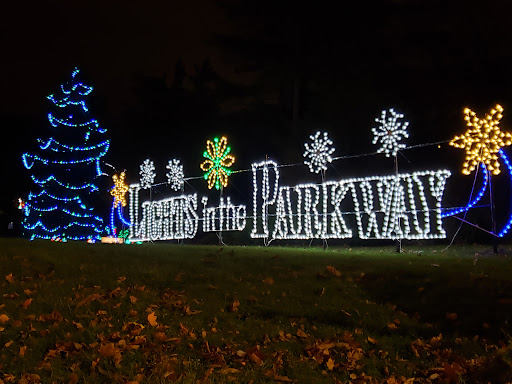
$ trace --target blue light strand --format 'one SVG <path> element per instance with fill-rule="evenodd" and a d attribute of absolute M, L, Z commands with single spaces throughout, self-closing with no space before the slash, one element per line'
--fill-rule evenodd
<path fill-rule="evenodd" d="M 54 99 L 53 95 L 49 95 L 47 98 L 51 101 L 52 101 L 54 105 L 61 108 L 66 107 L 69 105 L 80 105 L 82 108 L 84 112 L 88 112 L 88 109 L 85 103 L 85 101 L 72 101 L 65 98 L 61 101 Z"/>
<path fill-rule="evenodd" d="M 115 209 L 116 211 L 115 203 L 115 199 L 114 199 L 112 204 L 110 218 L 110 233 L 113 234 L 115 233 L 115 227 L 114 223 L 115 219 Z M 128 227 L 132 225 L 131 222 L 125 219 L 122 212 L 122 206 L 120 203 L 117 207 L 117 209 L 118 217 L 122 223 Z"/>
<path fill-rule="evenodd" d="M 84 91 L 77 91 L 77 92 L 80 96 L 84 96 L 88 95 L 92 92 L 94 88 L 90 86 L 84 85 L 84 84 L 80 82 L 81 83 L 73 84 L 69 90 L 66 90 L 64 84 L 61 85 L 61 89 L 64 94 L 68 94 L 68 95 L 80 88 L 84 88 Z M 53 97 L 53 94 L 48 96 L 48 99 L 50 96 Z"/>
<path fill-rule="evenodd" d="M 31 175 L 31 177 L 34 182 L 34 183 L 38 184 L 42 187 L 49 182 L 53 180 L 55 183 L 65 188 L 73 190 L 80 190 L 87 189 L 91 192 L 99 191 L 99 189 L 96 185 L 89 183 L 84 184 L 79 186 L 71 186 L 73 185 L 63 183 L 57 180 L 53 174 L 45 179 L 38 179 L 33 175 Z"/>
<path fill-rule="evenodd" d="M 109 145 L 106 145 L 104 150 L 99 153 L 98 155 L 89 157 L 79 160 L 51 160 L 39 156 L 26 153 L 22 154 L 22 160 L 24 165 L 26 169 L 31 169 L 34 164 L 36 160 L 41 162 L 45 165 L 51 164 L 55 164 L 68 165 L 73 164 L 88 163 L 97 162 L 98 157 L 103 157 L 107 152 L 109 148 Z M 29 164 L 29 159 L 32 159 L 31 164 Z"/>
<path fill-rule="evenodd" d="M 34 156 L 27 153 L 23 153 L 25 154 L 22 154 L 22 161 L 26 169 L 31 169 L 35 163 L 36 158 L 35 160 L 33 157 Z M 41 159 L 43 158 L 37 160 L 42 161 L 41 162 L 45 165 L 49 165 L 48 164 L 49 161 L 46 159 Z M 30 164 L 29 164 L 28 160 L 32 160 Z"/>
<path fill-rule="evenodd" d="M 44 195 L 45 195 L 55 200 L 66 202 L 70 202 L 75 201 L 80 205 L 84 205 L 83 204 L 79 196 L 74 196 L 70 198 L 62 197 L 58 197 L 52 194 L 47 192 L 46 190 L 42 190 L 39 194 L 35 194 L 29 193 L 28 199 L 40 197 Z"/>
<path fill-rule="evenodd" d="M 66 209 L 62 209 L 62 213 L 63 212 L 70 215 L 71 216 L 79 218 L 93 218 L 98 221 L 102 221 L 101 222 L 104 220 L 100 217 L 92 214 L 80 214 Z"/>
<path fill-rule="evenodd" d="M 53 127 L 57 127 L 59 124 L 70 127 L 85 127 L 89 128 L 91 125 L 97 128 L 98 133 L 105 133 L 107 129 L 100 128 L 97 120 L 93 119 L 83 123 L 74 124 L 70 121 L 72 121 L 72 117 L 67 119 L 62 118 L 62 119 L 53 116 L 51 112 L 48 115 L 48 119 L 50 123 Z"/>
<path fill-rule="evenodd" d="M 512 181 L 512 166 L 509 160 L 506 155 L 502 149 L 501 150 L 500 148 L 499 153 L 505 164 L 506 165 L 509 172 L 510 178 Z M 498 234 L 498 237 L 504 237 L 504 235 L 508 233 L 508 232 L 512 226 L 512 212 L 510 217 L 508 221 L 503 228 Z"/>
<path fill-rule="evenodd" d="M 60 88 L 62 93 L 67 96 L 62 97 L 62 99 L 56 99 L 53 93 L 46 97 L 55 104 L 54 105 L 61 108 L 65 108 L 71 105 L 80 105 L 84 111 L 84 112 L 88 112 L 88 109 L 86 105 L 84 100 L 73 100 L 70 98 L 76 94 L 79 96 L 87 96 L 92 92 L 94 88 L 86 85 L 81 82 L 68 86 L 68 84 L 62 84 Z M 79 71 L 76 67 L 72 74 L 72 78 L 75 78 Z"/>
<path fill-rule="evenodd" d="M 127 226 L 131 226 L 132 225 L 131 222 L 125 219 L 122 212 L 122 207 L 120 203 L 117 208 L 118 212 L 118 216 L 120 220 L 123 224 Z"/>
<path fill-rule="evenodd" d="M 53 206 L 48 208 L 44 208 L 38 207 L 28 203 L 26 203 L 26 207 L 31 207 L 28 209 L 32 209 L 39 212 L 51 212 L 55 211 L 59 209 L 58 206 Z"/>
<path fill-rule="evenodd" d="M 464 207 L 453 209 L 446 212 L 441 213 L 441 218 L 452 216 L 460 213 L 465 212 L 472 208 L 476 204 L 479 202 L 485 193 L 488 183 L 488 179 L 489 177 L 485 165 L 481 163 L 482 172 L 484 176 L 483 184 L 480 190 L 475 198 Z"/>
<path fill-rule="evenodd" d="M 42 150 L 46 150 L 51 144 L 54 140 L 55 139 L 51 138 L 45 143 L 44 142 L 42 139 L 38 138 L 37 140 L 41 143 L 43 143 L 43 144 L 39 146 Z"/>
<path fill-rule="evenodd" d="M 111 208 L 110 221 L 110 228 L 111 236 L 114 236 L 115 232 L 114 220 L 115 214 L 114 216 L 115 208 L 115 198 L 114 200 Z"/>
<path fill-rule="evenodd" d="M 28 229 L 34 230 L 35 228 L 40 227 L 45 231 L 47 232 L 54 233 L 63 229 L 68 229 L 74 226 L 87 227 L 93 228 L 95 232 L 101 233 L 101 230 L 98 229 L 97 226 L 91 223 L 82 223 L 75 221 L 69 223 L 69 224 L 62 226 L 57 226 L 53 228 L 46 227 L 39 219 L 34 225 L 25 227 Z M 84 240 L 88 237 L 83 237 Z"/>
<path fill-rule="evenodd" d="M 88 146 L 82 147 L 65 145 L 56 140 L 52 137 L 45 142 L 42 138 L 37 140 L 41 143 L 39 146 L 42 150 L 49 148 L 51 144 L 55 144 L 58 147 L 71 151 L 90 151 L 105 147 L 103 151 L 106 153 L 109 149 L 110 143 L 108 140 L 92 146 Z M 55 152 L 62 152 L 58 148 L 54 148 L 52 146 L 51 150 Z"/>
<path fill-rule="evenodd" d="M 100 162 L 100 158 L 97 158 L 96 163 L 96 177 L 103 175 L 103 172 L 101 171 Z"/>

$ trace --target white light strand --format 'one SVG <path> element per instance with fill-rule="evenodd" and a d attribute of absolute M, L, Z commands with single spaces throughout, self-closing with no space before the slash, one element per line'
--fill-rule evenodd
<path fill-rule="evenodd" d="M 141 175 L 140 180 L 140 185 L 143 189 L 147 189 L 151 187 L 153 184 L 156 176 L 154 170 L 155 172 L 154 162 L 148 159 L 146 159 L 140 166 L 140 170 L 139 174 Z"/>
<path fill-rule="evenodd" d="M 139 226 L 140 226 L 138 215 L 139 210 L 139 200 L 140 184 L 131 184 L 129 187 L 129 213 L 130 221 L 132 224 L 129 229 L 130 233 L 129 238 L 134 240 L 136 237 L 136 233 L 140 232 Z"/>
<path fill-rule="evenodd" d="M 270 234 L 269 230 L 268 215 L 268 207 L 275 204 L 277 196 L 279 180 L 279 175 L 278 166 L 276 162 L 269 160 L 268 160 L 257 163 L 253 163 L 251 167 L 253 176 L 253 213 L 254 217 L 253 224 L 253 228 L 251 234 L 251 238 L 268 238 Z M 272 189 L 270 186 L 270 173 L 272 173 L 274 182 Z M 270 195 L 270 191 L 273 191 L 272 196 Z"/>
<path fill-rule="evenodd" d="M 398 142 L 404 138 L 408 138 L 409 136 L 407 129 L 409 122 L 398 122 L 398 119 L 402 119 L 405 115 L 395 112 L 394 109 L 389 109 L 390 115 L 386 120 L 387 111 L 383 110 L 380 119 L 376 117 L 375 121 L 381 125 L 377 128 L 371 128 L 374 135 L 372 143 L 375 144 L 379 143 L 382 146 L 376 151 L 379 153 L 385 152 L 386 157 L 395 156 L 399 150 L 406 148 L 406 145 Z"/>
<path fill-rule="evenodd" d="M 270 188 L 269 162 L 253 164 L 254 227 L 250 237 L 257 238 L 268 237 L 269 233 L 268 222 L 271 215 L 268 211 L 268 207 L 274 207 L 276 216 L 272 235 L 274 239 L 352 238 L 353 234 L 348 224 L 349 220 L 357 225 L 359 237 L 363 239 L 375 238 L 379 239 L 424 239 L 443 238 L 447 235 L 442 227 L 441 212 L 441 202 L 446 180 L 450 176 L 450 172 L 446 170 L 415 172 L 411 174 L 400 174 L 392 176 L 379 176 L 346 179 L 338 181 L 328 181 L 321 184 L 301 184 L 291 187 L 278 185 L 277 168 L 272 161 L 272 168 L 276 174 L 274 188 Z M 433 211 L 436 218 L 436 228 L 431 227 L 431 215 Z M 426 196 L 423 182 L 428 182 L 430 195 Z M 379 205 L 378 210 L 374 205 L 376 191 Z M 261 172 L 264 177 L 258 177 Z M 260 191 L 266 191 L 259 196 Z M 355 220 L 350 218 L 355 215 Z"/>
<path fill-rule="evenodd" d="M 171 188 L 176 191 L 183 189 L 184 185 L 184 177 L 183 166 L 178 159 L 169 160 L 169 161 L 166 167 L 170 171 L 166 175 Z"/>
<path fill-rule="evenodd" d="M 146 201 L 142 203 L 142 219 L 139 218 L 138 205 L 140 186 L 137 184 L 130 186 L 130 221 L 134 224 L 130 228 L 130 240 L 133 241 L 188 239 L 194 238 L 197 232 L 199 218 L 197 212 L 198 205 L 197 198 L 197 194 L 176 196 L 158 201 Z"/>
<path fill-rule="evenodd" d="M 446 181 L 450 174 L 448 170 L 423 171 L 386 176 L 376 176 L 328 181 L 318 184 L 300 184 L 293 186 L 279 186 L 279 166 L 272 160 L 252 164 L 253 182 L 253 221 L 252 238 L 277 239 L 342 239 L 357 236 L 362 239 L 434 239 L 445 238 L 446 234 L 442 226 L 441 203 Z M 208 206 L 208 197 L 201 198 L 203 206 L 200 219 L 198 208 L 198 198 L 196 194 L 173 197 L 158 201 L 146 201 L 139 205 L 140 184 L 132 184 L 129 189 L 130 221 L 134 224 L 130 229 L 130 240 L 164 240 L 192 238 L 197 234 L 199 220 L 203 220 L 202 232 L 241 231 L 245 229 L 247 218 L 246 205 L 234 205 L 229 197 L 221 197 L 218 206 Z M 424 187 L 424 183 L 429 183 L 429 188 Z M 357 227 L 357 231 L 353 231 L 352 227 Z"/>
<path fill-rule="evenodd" d="M 333 159 L 331 155 L 335 151 L 335 147 L 329 147 L 334 144 L 328 137 L 327 132 L 323 132 L 323 137 L 320 138 L 321 132 L 317 130 L 316 134 L 310 136 L 312 143 L 304 143 L 305 151 L 303 155 L 305 159 L 304 164 L 308 165 L 311 173 L 318 173 L 323 170 L 327 170 L 327 163 L 331 163 Z"/>
<path fill-rule="evenodd" d="M 224 198 L 220 197 L 220 203 L 218 207 L 207 207 L 208 198 L 203 196 L 202 200 L 203 206 L 203 232 L 236 231 L 241 231 L 245 229 L 246 223 L 246 205 L 240 205 L 236 206 L 231 203 L 230 197 L 226 197 L 226 202 L 224 202 Z"/>

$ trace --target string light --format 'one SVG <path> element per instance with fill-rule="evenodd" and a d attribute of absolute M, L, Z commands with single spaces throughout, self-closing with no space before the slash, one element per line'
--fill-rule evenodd
<path fill-rule="evenodd" d="M 155 173 L 155 169 L 153 161 L 146 159 L 140 166 L 140 170 L 139 174 L 141 175 L 140 182 L 140 184 L 143 189 L 147 189 L 151 187 L 154 182 L 155 177 L 156 177 Z"/>
<path fill-rule="evenodd" d="M 484 195 L 488 184 L 488 172 L 486 169 L 485 165 L 481 164 L 483 172 L 482 172 L 484 177 L 483 184 L 480 190 L 477 194 L 475 198 L 472 200 L 464 207 L 457 208 L 448 210 L 442 213 L 442 218 L 452 216 L 467 211 L 476 205 L 481 199 Z"/>
<path fill-rule="evenodd" d="M 129 227 L 131 226 L 131 223 L 125 219 L 123 213 L 121 204 L 118 205 L 116 210 L 115 203 L 115 201 L 112 205 L 111 209 L 110 220 L 110 231 L 111 236 L 115 236 L 116 232 L 115 221 L 115 213 L 117 210 L 117 215 L 119 219 L 122 223 L 123 224 Z"/>
<path fill-rule="evenodd" d="M 46 97 L 53 102 L 56 106 L 60 107 L 64 107 L 68 105 L 80 105 L 84 112 L 89 112 L 84 100 L 74 100 L 70 97 L 75 93 L 82 96 L 88 96 L 92 91 L 94 87 L 87 86 L 80 82 L 72 85 L 70 89 L 66 89 L 64 85 L 61 85 L 61 90 L 64 95 L 71 95 L 69 96 L 65 96 L 60 99 L 55 98 L 53 94 Z M 73 78 L 77 75 L 73 76 Z"/>
<path fill-rule="evenodd" d="M 69 183 L 63 183 L 58 180 L 54 175 L 51 175 L 45 179 L 39 179 L 34 175 L 30 175 L 33 182 L 43 187 L 48 183 L 53 182 L 59 185 L 68 189 L 75 190 L 89 190 L 90 192 L 94 192 L 99 190 L 95 184 L 89 183 L 83 183 L 85 184 L 75 186 Z"/>
<path fill-rule="evenodd" d="M 362 239 L 439 239 L 447 237 L 442 225 L 441 204 L 446 181 L 450 174 L 448 170 L 422 171 L 386 176 L 376 176 L 328 181 L 318 184 L 300 184 L 293 186 L 280 186 L 278 165 L 275 161 L 267 160 L 252 164 L 253 184 L 253 221 L 252 238 L 291 239 L 340 239 L 358 237 Z M 130 229 L 130 240 L 163 240 L 193 238 L 197 233 L 198 221 L 203 220 L 202 232 L 241 231 L 245 229 L 248 211 L 244 205 L 234 205 L 229 197 L 220 199 L 218 206 L 208 207 L 208 197 L 201 198 L 203 206 L 201 219 L 197 211 L 197 195 L 184 195 L 157 201 L 146 201 L 141 204 L 142 212 L 139 218 L 139 184 L 130 185 L 130 221 L 134 224 Z M 351 229 L 355 224 L 356 230 Z"/>
<path fill-rule="evenodd" d="M 67 118 L 59 118 L 55 117 L 51 112 L 47 115 L 50 123 L 53 127 L 57 127 L 58 125 L 62 125 L 70 127 L 85 127 L 89 129 L 94 128 L 101 134 L 107 131 L 99 127 L 99 123 L 96 119 L 92 119 L 92 120 L 80 123 L 73 123 L 74 119 L 74 115 L 71 115 Z M 86 133 L 89 134 L 89 132 Z"/>
<path fill-rule="evenodd" d="M 501 131 L 498 126 L 502 116 L 503 108 L 498 104 L 482 119 L 478 118 L 475 112 L 468 108 L 464 109 L 465 121 L 469 128 L 465 133 L 452 139 L 449 144 L 457 148 L 466 150 L 466 156 L 462 171 L 463 174 L 468 175 L 481 163 L 485 165 L 486 169 L 496 175 L 500 174 L 500 165 L 498 161 L 498 156 L 499 152 L 502 147 L 511 145 L 512 134 Z"/>
<path fill-rule="evenodd" d="M 236 231 L 243 231 L 246 225 L 246 205 L 240 205 L 236 206 L 231 203 L 230 197 L 227 197 L 225 203 L 224 198 L 220 197 L 220 203 L 218 207 L 207 207 L 208 198 L 203 196 L 202 200 L 203 206 L 203 232 Z"/>
<path fill-rule="evenodd" d="M 111 189 L 110 193 L 114 198 L 113 207 L 117 208 L 119 204 L 123 207 L 127 205 L 126 197 L 125 196 L 129 189 L 128 185 L 125 182 L 125 172 L 121 172 L 118 177 L 115 173 L 112 177 L 115 186 Z"/>
<path fill-rule="evenodd" d="M 59 152 L 63 149 L 71 151 L 90 151 L 98 149 L 102 149 L 101 153 L 106 153 L 108 150 L 110 144 L 109 141 L 105 141 L 92 146 L 80 147 L 76 146 L 72 146 L 61 143 L 53 138 L 50 138 L 46 141 L 40 138 L 36 140 L 41 143 L 40 148 L 44 150 L 49 148 L 51 150 L 55 152 Z"/>
<path fill-rule="evenodd" d="M 131 222 L 130 222 L 124 218 L 122 207 L 122 206 L 119 205 L 117 208 L 118 217 L 121 222 L 125 225 L 127 226 L 131 226 L 132 225 Z"/>
<path fill-rule="evenodd" d="M 139 184 L 131 184 L 129 187 L 129 213 L 130 221 L 132 224 L 129 229 L 130 233 L 129 238 L 133 239 L 141 235 L 139 228 L 139 193 L 141 188 Z"/>
<path fill-rule="evenodd" d="M 502 159 L 507 167 L 510 177 L 511 181 L 512 179 L 512 165 L 502 149 L 501 150 L 500 148 L 499 153 Z M 503 228 L 498 234 L 499 237 L 504 237 L 504 235 L 508 233 L 508 232 L 512 226 L 512 213 L 509 219 Z"/>
<path fill-rule="evenodd" d="M 409 122 L 399 122 L 398 120 L 404 118 L 403 114 L 395 112 L 394 109 L 389 109 L 390 116 L 386 120 L 387 111 L 383 109 L 380 119 L 376 117 L 375 122 L 382 124 L 377 128 L 371 128 L 374 135 L 372 143 L 375 144 L 379 143 L 381 146 L 377 151 L 377 153 L 385 153 L 386 157 L 395 156 L 400 149 L 406 148 L 406 145 L 398 142 L 404 138 L 408 138 L 409 136 L 407 129 Z"/>
<path fill-rule="evenodd" d="M 310 172 L 318 173 L 323 170 L 327 170 L 327 163 L 331 163 L 333 159 L 331 155 L 336 149 L 330 147 L 333 143 L 328 137 L 327 131 L 323 133 L 323 137 L 320 137 L 321 133 L 319 130 L 315 135 L 309 136 L 313 143 L 304 143 L 305 151 L 303 157 L 307 159 L 303 163 L 309 166 Z"/>
<path fill-rule="evenodd" d="M 23 165 L 32 171 L 31 178 L 37 191 L 29 193 L 24 210 L 25 216 L 22 225 L 31 239 L 39 238 L 63 241 L 70 240 L 98 240 L 103 229 L 103 219 L 95 214 L 90 195 L 100 190 L 95 183 L 96 178 L 101 175 L 100 160 L 108 151 L 110 142 L 99 138 L 107 131 L 100 127 L 98 121 L 90 118 L 86 99 L 94 89 L 78 80 L 80 70 L 76 69 L 71 73 L 71 80 L 61 85 L 59 93 L 49 95 L 48 99 L 54 104 L 55 112 L 48 113 L 48 121 L 54 128 L 55 136 L 38 140 L 37 153 L 23 153 L 22 158 Z M 68 129 L 72 127 L 75 133 L 71 140 Z M 65 143 L 66 139 L 74 144 Z"/>
<path fill-rule="evenodd" d="M 111 209 L 110 220 L 110 233 L 115 235 L 115 226 L 114 224 L 116 207 L 120 221 L 125 225 L 129 226 L 132 224 L 123 218 L 122 208 L 127 205 L 126 194 L 129 190 L 129 186 L 125 182 L 125 172 L 121 172 L 118 177 L 115 173 L 112 177 L 114 185 L 110 192 L 113 197 L 113 201 Z"/>
<path fill-rule="evenodd" d="M 275 206 L 275 220 L 272 238 L 279 239 L 304 239 L 353 238 L 353 233 L 348 224 L 348 219 L 355 217 L 358 236 L 363 239 L 373 238 L 388 239 L 404 238 L 409 239 L 421 239 L 444 238 L 446 234 L 442 226 L 441 203 L 446 180 L 451 175 L 448 170 L 424 171 L 387 176 L 378 176 L 344 179 L 337 181 L 327 181 L 320 184 L 300 184 L 291 187 L 278 185 L 277 165 L 271 161 L 253 164 L 253 188 L 254 226 L 250 237 L 257 238 L 269 237 L 269 207 Z M 274 173 L 273 187 L 270 186 L 270 172 Z M 379 204 L 378 209 L 373 205 L 376 200 Z M 426 181 L 430 188 L 424 187 Z"/>
<path fill-rule="evenodd" d="M 86 223 L 78 221 L 72 221 L 65 225 L 53 227 L 48 227 L 43 224 L 39 219 L 35 224 L 25 224 L 25 229 L 32 231 L 30 239 L 33 240 L 37 238 L 49 240 L 58 240 L 62 241 L 71 240 L 82 240 L 91 239 L 94 237 L 90 237 L 84 238 L 83 236 L 75 235 L 70 235 L 69 231 L 77 228 L 82 229 L 92 229 L 96 234 L 96 239 L 99 239 L 99 236 L 103 229 L 98 228 L 94 223 Z M 37 229 L 41 229 L 44 234 L 36 233 Z M 59 233 L 65 233 L 65 236 L 59 236 Z"/>
<path fill-rule="evenodd" d="M 131 224 L 129 240 L 134 241 L 188 239 L 194 238 L 197 232 L 199 218 L 197 212 L 197 194 L 172 197 L 157 201 L 147 201 L 142 203 L 142 219 L 139 219 L 138 208 L 138 193 L 140 189 L 140 185 L 136 184 L 130 186 L 130 220 Z"/>
<path fill-rule="evenodd" d="M 234 156 L 230 155 L 231 148 L 227 144 L 227 137 L 223 137 L 219 140 L 218 138 L 214 138 L 213 142 L 207 139 L 206 150 L 203 155 L 206 159 L 200 166 L 201 170 L 205 172 L 204 179 L 208 181 L 208 189 L 212 189 L 214 186 L 218 190 L 222 187 L 227 187 L 228 183 L 228 177 L 233 172 L 229 169 L 235 161 Z"/>
<path fill-rule="evenodd" d="M 171 188 L 176 191 L 183 189 L 184 185 L 184 177 L 183 166 L 178 159 L 169 160 L 169 161 L 166 167 L 170 171 L 166 175 Z"/>
<path fill-rule="evenodd" d="M 253 163 L 251 167 L 253 176 L 253 213 L 254 217 L 253 222 L 253 228 L 251 232 L 251 238 L 268 238 L 270 234 L 269 229 L 269 219 L 268 208 L 275 204 L 278 192 L 279 178 L 279 172 L 277 163 L 271 160 L 268 160 L 257 163 Z M 273 175 L 273 183 L 272 187 L 270 186 L 271 174 Z"/>
<path fill-rule="evenodd" d="M 37 160 L 44 165 L 63 165 L 88 164 L 96 164 L 98 159 L 104 156 L 107 152 L 109 148 L 109 145 L 104 145 L 102 150 L 96 153 L 91 156 L 80 159 L 66 160 L 50 160 L 46 158 L 37 155 L 26 153 L 22 154 L 22 160 L 24 165 L 26 169 L 31 169 L 34 165 Z M 78 151 L 77 149 L 73 151 Z M 56 152 L 61 152 L 60 150 Z M 98 175 L 98 172 L 95 173 Z M 83 151 L 83 149 L 79 151 Z"/>

